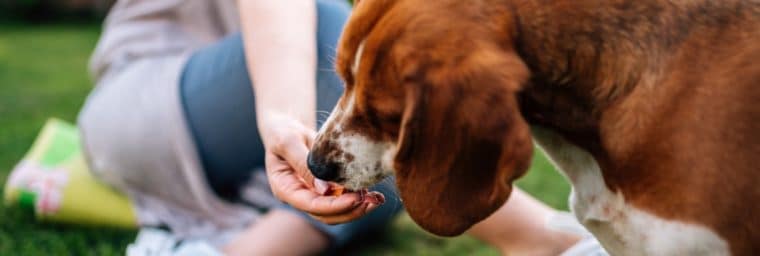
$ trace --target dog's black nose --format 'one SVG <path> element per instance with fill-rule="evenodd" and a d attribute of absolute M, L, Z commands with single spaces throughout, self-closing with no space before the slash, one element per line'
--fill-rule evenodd
<path fill-rule="evenodd" d="M 325 181 L 334 181 L 338 177 L 338 173 L 340 168 L 340 165 L 336 163 L 329 163 L 318 157 L 316 157 L 310 152 L 307 158 L 307 165 L 311 172 L 315 177 Z"/>

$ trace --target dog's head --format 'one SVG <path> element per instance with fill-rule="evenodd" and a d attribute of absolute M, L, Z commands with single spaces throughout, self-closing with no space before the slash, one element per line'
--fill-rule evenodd
<path fill-rule="evenodd" d="M 400 194 L 410 216 L 426 230 L 439 235 L 457 235 L 491 214 L 505 202 L 511 191 L 511 182 L 527 170 L 532 153 L 532 142 L 527 124 L 520 114 L 516 95 L 529 75 L 528 69 L 515 53 L 510 43 L 513 33 L 509 9 L 481 1 L 365 0 L 358 4 L 347 25 L 339 43 L 337 69 L 346 82 L 345 92 L 319 133 L 308 159 L 313 174 L 317 177 L 338 182 L 351 189 L 365 188 L 378 182 L 388 175 L 395 174 Z"/>

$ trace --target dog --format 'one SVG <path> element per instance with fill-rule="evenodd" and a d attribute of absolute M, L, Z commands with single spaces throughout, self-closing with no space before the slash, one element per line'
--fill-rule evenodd
<path fill-rule="evenodd" d="M 498 209 L 510 195 L 512 182 L 528 170 L 535 140 L 573 185 L 570 206 L 578 219 L 612 255 L 756 255 L 760 253 L 760 167 L 756 162 L 760 154 L 760 1 L 754 0 L 435 0 L 364 0 L 357 4 L 339 41 L 336 68 L 346 83 L 345 92 L 319 132 L 308 158 L 308 165 L 316 177 L 337 182 L 351 189 L 366 188 L 393 174 L 409 216 L 424 229 L 441 236 L 457 236 Z"/>

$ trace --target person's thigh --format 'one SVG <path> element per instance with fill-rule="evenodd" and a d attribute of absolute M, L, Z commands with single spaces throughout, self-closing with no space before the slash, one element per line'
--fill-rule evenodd
<path fill-rule="evenodd" d="M 196 142 L 202 163 L 211 187 L 220 196 L 229 199 L 235 198 L 240 186 L 249 179 L 251 170 L 264 165 L 264 148 L 257 130 L 254 95 L 246 64 L 241 36 L 238 32 L 209 47 L 200 50 L 193 55 L 185 67 L 181 82 L 181 92 L 187 118 Z M 335 58 L 335 46 L 348 10 L 343 4 L 331 1 L 318 1 L 318 68 L 316 72 L 317 86 L 317 111 L 321 113 L 330 112 L 342 93 L 343 88 L 341 80 L 335 74 L 332 62 Z"/>

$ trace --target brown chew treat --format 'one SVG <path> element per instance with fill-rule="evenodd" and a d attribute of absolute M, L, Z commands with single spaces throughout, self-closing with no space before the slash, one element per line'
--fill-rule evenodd
<path fill-rule="evenodd" d="M 337 196 L 336 197 L 341 195 L 344 193 L 345 189 L 344 187 L 337 185 L 333 185 L 331 184 L 325 192 L 325 195 Z"/>

